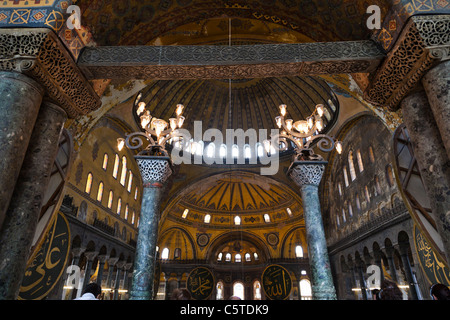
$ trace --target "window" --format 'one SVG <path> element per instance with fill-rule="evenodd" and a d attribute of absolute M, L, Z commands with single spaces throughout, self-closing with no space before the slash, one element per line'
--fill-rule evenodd
<path fill-rule="evenodd" d="M 108 208 L 111 209 L 112 207 L 113 199 L 114 197 L 113 192 L 111 189 L 109 193 L 108 204 Z"/>
<path fill-rule="evenodd" d="M 132 174 L 131 170 L 129 170 L 129 176 L 127 190 L 129 192 L 131 192 L 132 184 L 133 176 L 133 172 Z"/>
<path fill-rule="evenodd" d="M 241 262 L 242 262 L 242 259 L 240 254 L 239 253 L 235 255 L 235 262 L 238 262 L 236 263 Z"/>
<path fill-rule="evenodd" d="M 362 210 L 361 209 L 360 199 L 358 194 L 357 193 L 355 197 L 356 201 L 356 206 L 358 211 Z"/>
<path fill-rule="evenodd" d="M 221 158 L 225 158 L 227 155 L 227 146 L 224 144 L 222 144 L 219 150 L 219 154 Z"/>
<path fill-rule="evenodd" d="M 351 150 L 348 155 L 349 170 L 350 172 L 351 179 L 353 182 L 356 178 L 356 173 L 354 165 L 353 153 Z"/>
<path fill-rule="evenodd" d="M 189 210 L 190 209 L 185 209 L 182 215 L 182 218 L 185 219 L 187 217 Z"/>
<path fill-rule="evenodd" d="M 206 156 L 210 158 L 214 158 L 215 156 L 215 144 L 213 143 L 211 143 L 207 146 L 206 151 Z"/>
<path fill-rule="evenodd" d="M 370 200 L 370 194 L 367 186 L 365 186 L 365 194 L 366 200 L 369 204 Z"/>
<path fill-rule="evenodd" d="M 118 200 L 116 213 L 119 215 L 121 214 L 121 209 L 122 201 L 120 197 Z"/>
<path fill-rule="evenodd" d="M 129 211 L 129 206 L 127 203 L 125 207 L 124 219 L 127 220 Z"/>
<path fill-rule="evenodd" d="M 345 186 L 348 187 L 349 185 L 349 183 L 347 171 L 347 167 L 345 165 L 343 169 L 344 178 Z"/>
<path fill-rule="evenodd" d="M 369 148 L 369 158 L 371 163 L 374 163 L 375 162 L 373 149 L 371 145 Z"/>
<path fill-rule="evenodd" d="M 231 253 L 227 253 L 225 257 L 225 261 L 227 261 L 227 262 L 231 261 Z"/>
<path fill-rule="evenodd" d="M 113 176 L 116 180 L 117 178 L 119 165 L 120 159 L 118 155 L 116 153 L 115 158 L 113 173 Z"/>
<path fill-rule="evenodd" d="M 219 281 L 216 286 L 216 300 L 223 300 L 224 298 L 224 292 L 223 287 L 224 289 L 222 281 Z"/>
<path fill-rule="evenodd" d="M 91 189 L 92 185 L 93 177 L 92 173 L 89 173 L 87 179 L 86 185 L 85 188 L 85 192 L 89 194 L 90 194 Z"/>
<path fill-rule="evenodd" d="M 253 284 L 253 300 L 261 300 L 261 285 L 259 281 L 257 279 Z"/>
<path fill-rule="evenodd" d="M 342 196 L 342 188 L 341 183 L 338 183 L 338 191 L 340 196 Z"/>
<path fill-rule="evenodd" d="M 211 215 L 207 214 L 206 214 L 204 218 L 204 223 L 205 223 L 209 224 L 210 223 Z"/>
<path fill-rule="evenodd" d="M 338 227 L 340 227 L 340 220 L 338 214 L 336 217 L 336 222 Z"/>
<path fill-rule="evenodd" d="M 312 300 L 312 290 L 310 281 L 306 279 L 302 279 L 299 284 L 300 288 L 301 301 L 302 300 Z"/>
<path fill-rule="evenodd" d="M 120 183 L 124 186 L 125 186 L 125 182 L 127 173 L 127 159 L 124 155 L 122 158 L 122 170 L 121 174 Z"/>
<path fill-rule="evenodd" d="M 289 217 L 292 217 L 293 216 L 292 212 L 290 208 L 286 208 L 287 214 L 288 212 Z"/>
<path fill-rule="evenodd" d="M 394 186 L 394 177 L 392 169 L 393 168 L 389 165 L 387 165 L 386 168 L 386 176 L 389 186 L 392 187 Z"/>
<path fill-rule="evenodd" d="M 246 159 L 250 159 L 251 157 L 251 149 L 249 145 L 245 145 L 244 150 L 244 156 Z"/>
<path fill-rule="evenodd" d="M 218 254 L 217 261 L 221 261 L 223 256 L 223 253 L 221 252 Z"/>
<path fill-rule="evenodd" d="M 264 153 L 264 148 L 262 144 L 260 143 L 259 142 L 256 146 L 257 156 L 259 157 L 263 157 Z"/>
<path fill-rule="evenodd" d="M 348 206 L 349 216 L 352 217 L 353 215 L 353 209 L 351 203 L 349 203 Z"/>
<path fill-rule="evenodd" d="M 131 220 L 131 224 L 133 224 L 134 226 L 135 220 L 135 216 L 136 214 L 134 210 L 133 211 Z"/>
<path fill-rule="evenodd" d="M 241 218 L 239 216 L 235 216 L 234 221 L 235 225 L 240 225 L 241 223 Z"/>
<path fill-rule="evenodd" d="M 134 198 L 136 201 L 138 197 L 138 188 L 136 185 Z"/>
<path fill-rule="evenodd" d="M 297 245 L 295 248 L 295 254 L 296 258 L 303 258 L 303 249 L 301 245 Z"/>
<path fill-rule="evenodd" d="M 251 260 L 251 255 L 248 253 L 246 253 L 245 256 L 245 261 L 250 262 Z"/>
<path fill-rule="evenodd" d="M 255 260 L 259 260 L 259 257 L 257 253 L 255 253 L 257 252 L 253 253 L 253 255 L 255 259 Z"/>
<path fill-rule="evenodd" d="M 101 202 L 103 193 L 103 189 L 104 187 L 103 182 L 100 182 L 99 184 L 97 196 L 97 201 Z"/>
<path fill-rule="evenodd" d="M 165 260 L 169 259 L 169 250 L 168 248 L 164 248 L 162 251 L 161 255 L 161 259 Z"/>
<path fill-rule="evenodd" d="M 105 152 L 102 166 L 103 170 L 107 171 L 105 170 L 107 170 L 108 160 L 108 154 L 106 153 Z"/>
<path fill-rule="evenodd" d="M 342 209 L 342 213 L 343 223 L 347 222 L 346 221 L 346 216 L 345 209 Z"/>
<path fill-rule="evenodd" d="M 361 153 L 359 149 L 357 152 L 357 157 L 358 165 L 360 173 L 364 171 L 364 169 Z"/>
<path fill-rule="evenodd" d="M 233 145 L 232 148 L 232 156 L 235 160 L 236 159 L 239 157 L 239 149 L 237 145 Z"/>
<path fill-rule="evenodd" d="M 240 282 L 235 282 L 233 286 L 233 296 L 237 296 L 238 297 L 242 300 L 244 300 L 244 285 Z"/>
<path fill-rule="evenodd" d="M 270 223 L 270 218 L 269 214 L 264 214 L 264 219 L 266 223 Z"/>

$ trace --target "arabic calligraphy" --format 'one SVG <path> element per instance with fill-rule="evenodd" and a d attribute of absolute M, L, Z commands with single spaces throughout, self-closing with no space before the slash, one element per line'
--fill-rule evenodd
<path fill-rule="evenodd" d="M 19 299 L 24 300 L 38 300 L 43 298 L 51 291 L 63 272 L 68 257 L 70 241 L 70 232 L 68 223 L 62 213 L 58 212 L 53 222 L 47 232 L 47 235 L 42 243 L 40 248 L 32 258 L 25 272 L 19 294 Z"/>
<path fill-rule="evenodd" d="M 203 300 L 207 299 L 211 295 L 214 288 L 214 278 L 212 274 L 209 269 L 202 267 L 198 267 L 191 271 L 188 277 L 187 282 L 187 288 L 191 294 L 192 297 L 197 300 Z"/>
<path fill-rule="evenodd" d="M 283 300 L 289 297 L 292 289 L 292 281 L 289 273 L 286 269 L 281 266 L 277 265 L 271 265 L 266 268 L 263 273 L 262 278 L 263 288 L 266 296 L 272 300 Z"/>
<path fill-rule="evenodd" d="M 420 232 L 416 226 L 415 226 L 414 230 L 415 242 L 420 264 L 426 275 L 428 279 L 431 283 L 441 283 L 450 286 L 450 271 L 448 267 L 437 257 L 435 253 L 424 236 Z"/>

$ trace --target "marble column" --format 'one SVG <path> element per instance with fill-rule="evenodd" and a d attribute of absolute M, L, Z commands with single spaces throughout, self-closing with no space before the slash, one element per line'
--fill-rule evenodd
<path fill-rule="evenodd" d="M 116 265 L 116 274 L 114 290 L 113 296 L 113 300 L 118 300 L 120 284 L 120 278 L 121 272 L 126 262 L 124 261 L 118 261 Z"/>
<path fill-rule="evenodd" d="M 319 185 L 325 168 L 326 162 L 322 161 L 295 161 L 290 167 L 288 174 L 293 181 L 300 187 L 302 199 L 306 230 L 308 247 L 308 252 L 311 269 L 312 278 L 313 300 L 336 300 L 336 291 L 333 282 L 322 218 L 318 190 Z"/>
<path fill-rule="evenodd" d="M 98 259 L 99 266 L 98 271 L 96 283 L 101 286 L 102 286 L 103 274 L 104 270 L 104 266 L 106 262 L 106 260 L 110 257 L 107 255 L 100 255 L 97 257 Z"/>
<path fill-rule="evenodd" d="M 442 62 L 432 69 L 423 77 L 422 82 L 426 92 L 431 109 L 434 115 L 435 120 L 444 144 L 448 158 L 450 159 L 450 60 Z"/>
<path fill-rule="evenodd" d="M 410 261 L 406 250 L 401 250 L 400 254 L 405 273 L 406 278 L 408 282 L 409 288 L 409 295 L 412 300 L 418 300 L 418 296 L 417 294 L 411 267 Z"/>
<path fill-rule="evenodd" d="M 86 252 L 84 253 L 87 260 L 86 262 L 85 271 L 85 275 L 82 288 L 82 293 L 86 287 L 90 282 L 92 266 L 93 262 L 95 258 L 98 254 L 98 252 L 90 251 L 91 252 Z"/>
<path fill-rule="evenodd" d="M 421 91 L 412 94 L 405 98 L 401 104 L 404 121 L 410 137 L 417 162 L 427 195 L 430 200 L 430 205 L 436 226 L 437 231 L 441 237 L 443 244 L 443 251 L 449 262 L 450 256 L 450 171 L 449 158 L 444 147 L 443 139 L 450 139 L 449 136 L 443 137 L 438 129 L 425 92 Z"/>
<path fill-rule="evenodd" d="M 386 250 L 386 254 L 389 266 L 390 272 L 391 277 L 394 282 L 398 283 L 398 278 L 395 265 L 394 256 L 394 249 L 392 248 L 387 248 Z"/>
<path fill-rule="evenodd" d="M 0 270 L 0 299 L 13 299 L 17 298 L 25 270 L 44 198 L 50 179 L 54 161 L 58 151 L 60 134 L 67 117 L 66 113 L 62 109 L 50 102 L 44 102 L 41 107 L 32 133 L 27 151 L 14 190 L 0 234 L 0 261 L 4 261 Z"/>
<path fill-rule="evenodd" d="M 26 76 L 20 73 L 0 71 L 0 155 L 0 229 L 5 218 L 6 214 L 22 164 L 43 97 L 44 93 L 44 89 L 37 82 Z"/>
<path fill-rule="evenodd" d="M 154 291 L 154 278 L 156 259 L 156 251 L 158 232 L 158 226 L 160 215 L 160 202 L 163 191 L 163 187 L 166 180 L 172 173 L 170 161 L 169 157 L 149 156 L 136 156 L 135 158 L 139 168 L 143 182 L 144 189 L 143 191 L 138 236 L 137 241 L 132 284 L 132 288 L 130 294 L 130 300 L 152 300 Z"/>

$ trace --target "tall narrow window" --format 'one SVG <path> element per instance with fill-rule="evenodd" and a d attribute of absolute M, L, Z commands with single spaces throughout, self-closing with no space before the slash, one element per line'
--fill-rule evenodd
<path fill-rule="evenodd" d="M 222 158 L 226 158 L 227 154 L 227 146 L 224 144 L 223 143 L 220 147 L 219 152 L 219 156 Z"/>
<path fill-rule="evenodd" d="M 245 256 L 245 261 L 250 262 L 251 260 L 251 255 L 248 253 L 246 253 Z"/>
<path fill-rule="evenodd" d="M 341 183 L 338 183 L 338 191 L 340 196 L 342 196 L 342 188 Z"/>
<path fill-rule="evenodd" d="M 232 148 L 232 156 L 235 160 L 236 159 L 239 157 L 239 147 L 237 145 L 233 145 Z"/>
<path fill-rule="evenodd" d="M 357 150 L 357 158 L 359 170 L 361 172 L 365 171 L 364 170 L 363 162 L 362 160 L 362 156 L 360 150 Z"/>
<path fill-rule="evenodd" d="M 134 210 L 133 210 L 132 214 L 131 223 L 132 224 L 134 225 L 135 221 L 135 216 L 136 214 Z"/>
<path fill-rule="evenodd" d="M 115 158 L 115 159 L 113 171 L 113 176 L 116 180 L 117 178 L 119 165 L 120 159 L 118 155 L 116 153 Z"/>
<path fill-rule="evenodd" d="M 134 198 L 136 201 L 138 197 L 138 188 L 136 185 Z"/>
<path fill-rule="evenodd" d="M 97 196 L 97 201 L 101 202 L 102 201 L 103 189 L 104 187 L 103 182 L 100 182 L 99 184 Z"/>
<path fill-rule="evenodd" d="M 165 260 L 169 259 L 169 248 L 164 248 L 161 254 L 161 259 Z"/>
<path fill-rule="evenodd" d="M 365 186 L 365 195 L 367 203 L 371 202 L 370 201 L 370 194 L 367 186 Z"/>
<path fill-rule="evenodd" d="M 89 194 L 90 194 L 92 185 L 93 177 L 92 173 L 89 173 L 88 175 L 86 184 L 85 188 L 85 192 Z"/>
<path fill-rule="evenodd" d="M 122 201 L 120 197 L 118 200 L 116 213 L 119 215 L 121 214 L 121 211 Z"/>
<path fill-rule="evenodd" d="M 227 261 L 227 262 L 231 261 L 231 253 L 227 253 L 225 257 L 225 261 Z"/>
<path fill-rule="evenodd" d="M 241 223 L 241 218 L 239 216 L 235 216 L 234 221 L 235 225 L 240 225 Z"/>
<path fill-rule="evenodd" d="M 256 300 L 261 300 L 261 285 L 259 281 L 257 279 L 253 284 L 253 299 Z"/>
<path fill-rule="evenodd" d="M 111 190 L 110 189 L 108 201 L 108 205 L 107 205 L 110 210 L 112 207 L 114 195 L 113 196 L 113 191 Z"/>
<path fill-rule="evenodd" d="M 127 220 L 128 218 L 129 209 L 129 205 L 127 204 L 126 203 L 125 210 L 124 219 Z"/>
<path fill-rule="evenodd" d="M 106 153 L 105 152 L 104 156 L 102 168 L 106 171 L 107 170 L 108 160 L 108 154 Z"/>
<path fill-rule="evenodd" d="M 348 155 L 349 170 L 350 172 L 351 179 L 353 182 L 356 178 L 356 173 L 355 169 L 354 164 L 353 152 L 351 150 Z"/>
<path fill-rule="evenodd" d="M 343 169 L 344 178 L 345 186 L 348 187 L 349 185 L 349 183 L 347 171 L 347 167 L 345 165 Z"/>
<path fill-rule="evenodd" d="M 374 163 L 375 162 L 373 149 L 371 145 L 369 148 L 369 158 L 371 163 Z"/>
<path fill-rule="evenodd" d="M 245 145 L 244 150 L 244 156 L 246 159 L 250 159 L 251 157 L 251 149 L 249 145 Z"/>
<path fill-rule="evenodd" d="M 312 289 L 310 281 L 306 279 L 302 279 L 300 282 L 300 288 L 301 300 L 312 300 Z"/>
<path fill-rule="evenodd" d="M 125 185 L 126 178 L 127 172 L 127 159 L 124 155 L 122 158 L 122 170 L 121 175 L 120 182 L 124 187 Z"/>
<path fill-rule="evenodd" d="M 388 183 L 390 187 L 393 187 L 394 183 L 394 177 L 391 165 L 387 165 L 386 170 L 386 176 Z"/>
<path fill-rule="evenodd" d="M 356 197 L 356 202 L 357 210 L 359 211 L 361 210 L 361 206 L 360 199 L 358 194 L 356 194 L 355 199 Z"/>
<path fill-rule="evenodd" d="M 239 253 L 235 255 L 235 261 L 236 263 L 241 262 L 242 262 L 242 258 L 240 254 Z"/>
<path fill-rule="evenodd" d="M 190 209 L 185 209 L 182 215 L 182 218 L 185 219 L 187 217 L 189 210 Z"/>
<path fill-rule="evenodd" d="M 349 216 L 352 217 L 353 215 L 353 209 L 351 203 L 349 203 L 348 206 Z"/>
<path fill-rule="evenodd" d="M 224 287 L 222 281 L 220 281 L 217 283 L 216 290 L 216 300 L 223 300 L 224 298 Z"/>
<path fill-rule="evenodd" d="M 346 221 L 346 216 L 345 209 L 342 209 L 342 213 L 343 223 L 347 222 Z"/>
<path fill-rule="evenodd" d="M 236 282 L 233 286 L 233 296 L 237 296 L 238 297 L 242 300 L 244 300 L 244 285 L 240 282 Z"/>
<path fill-rule="evenodd" d="M 222 261 L 223 254 L 221 251 L 218 255 L 217 260 L 218 261 Z"/>
<path fill-rule="evenodd" d="M 128 182 L 127 191 L 130 192 L 131 192 L 133 178 L 133 174 L 131 170 L 129 170 L 129 175 Z"/>
<path fill-rule="evenodd" d="M 206 214 L 204 218 L 204 223 L 205 223 L 209 224 L 210 222 L 211 216 L 208 214 Z"/>
<path fill-rule="evenodd" d="M 257 156 L 259 157 L 263 157 L 264 153 L 264 148 L 262 144 L 260 143 L 259 142 L 256 146 Z"/>
<path fill-rule="evenodd" d="M 270 221 L 270 217 L 269 214 L 264 214 L 264 219 L 266 223 L 270 223 L 271 219 Z"/>
<path fill-rule="evenodd" d="M 295 252 L 296 258 L 302 258 L 303 256 L 303 249 L 301 245 L 297 245 L 295 248 Z"/>

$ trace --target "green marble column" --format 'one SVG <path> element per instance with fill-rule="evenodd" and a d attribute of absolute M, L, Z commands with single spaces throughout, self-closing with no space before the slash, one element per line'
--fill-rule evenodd
<path fill-rule="evenodd" d="M 54 161 L 58 151 L 60 135 L 67 117 L 65 111 L 50 102 L 44 102 L 41 107 L 31 136 L 29 145 L 14 190 L 0 234 L 0 259 L 2 263 L 0 267 L 0 299 L 16 299 L 21 285 L 29 255 L 30 250 L 35 233 L 44 196 L 47 189 L 53 167 Z"/>
<path fill-rule="evenodd" d="M 313 300 L 336 300 L 336 293 L 331 272 L 321 212 L 318 188 L 327 162 L 321 161 L 296 161 L 291 166 L 288 173 L 291 179 L 300 187 L 303 205 L 303 214 L 304 214 L 307 239 L 309 260 L 312 276 L 312 280 Z"/>
<path fill-rule="evenodd" d="M 0 228 L 2 226 L 21 167 L 38 113 L 43 98 L 44 90 L 37 82 L 26 76 L 21 73 L 0 71 L 0 162 Z"/>
<path fill-rule="evenodd" d="M 144 189 L 142 199 L 139 227 L 132 279 L 132 287 L 130 293 L 130 300 L 152 300 L 154 295 L 154 278 L 156 259 L 156 250 L 158 234 L 158 226 L 160 215 L 160 202 L 164 189 L 164 183 L 172 173 L 170 162 L 170 158 L 166 157 L 150 156 L 135 156 L 144 184 Z"/>

